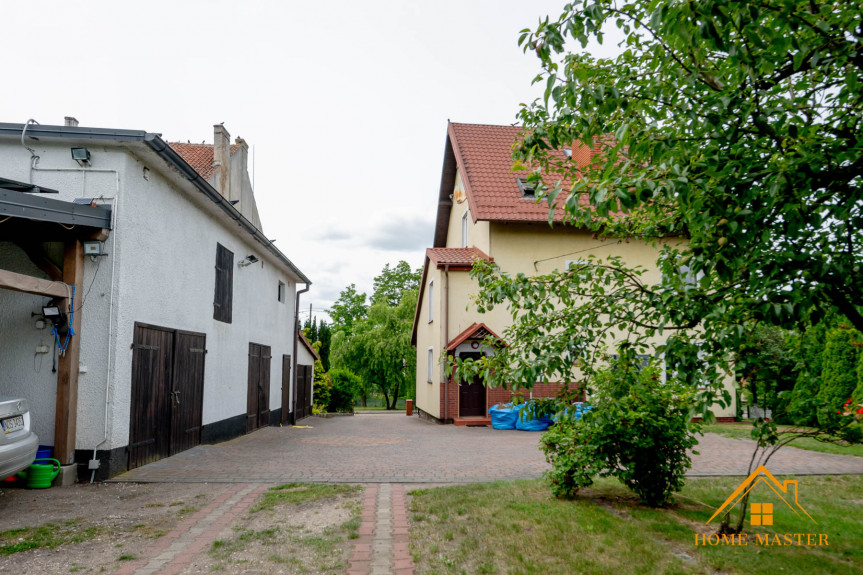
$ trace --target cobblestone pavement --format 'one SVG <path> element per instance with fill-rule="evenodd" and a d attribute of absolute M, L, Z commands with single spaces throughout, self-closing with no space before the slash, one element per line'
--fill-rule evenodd
<path fill-rule="evenodd" d="M 313 428 L 267 428 L 222 444 L 201 446 L 117 476 L 116 481 L 159 482 L 233 482 L 234 486 L 149 548 L 146 557 L 126 565 L 118 572 L 130 575 L 169 575 L 179 573 L 218 536 L 219 529 L 250 506 L 270 484 L 301 481 L 365 483 L 358 539 L 354 539 L 347 572 L 351 575 L 413 575 L 414 568 L 409 551 L 409 530 L 406 495 L 407 484 L 441 484 L 540 477 L 547 466 L 537 446 L 539 433 L 442 426 L 397 414 L 365 414 L 352 417 L 310 418 L 301 422 Z M 745 475 L 754 442 L 707 433 L 700 441 L 689 476 Z M 767 465 L 773 474 L 863 474 L 863 458 L 818 453 L 785 447 Z"/>
<path fill-rule="evenodd" d="M 314 428 L 271 427 L 217 445 L 203 445 L 117 476 L 115 481 L 158 482 L 234 482 L 273 483 L 297 481 L 371 483 L 460 483 L 540 477 L 547 465 L 537 446 L 540 434 L 530 432 L 444 426 L 397 414 L 364 414 L 351 417 L 307 418 L 301 422 Z M 750 440 L 726 438 L 708 433 L 700 441 L 689 476 L 745 475 L 753 444 Z M 863 474 L 863 458 L 820 453 L 787 447 L 781 450 L 769 461 L 768 468 L 775 474 Z"/>

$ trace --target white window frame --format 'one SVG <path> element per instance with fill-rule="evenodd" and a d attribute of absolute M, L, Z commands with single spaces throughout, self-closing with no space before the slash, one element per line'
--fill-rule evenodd
<path fill-rule="evenodd" d="M 434 319 L 434 280 L 430 280 L 428 286 L 428 322 L 432 323 Z"/>
<path fill-rule="evenodd" d="M 434 354 L 434 350 L 432 346 L 430 346 L 427 351 L 428 351 L 428 357 L 427 380 L 428 383 L 433 383 L 433 376 Z"/>
<path fill-rule="evenodd" d="M 461 244 L 462 242 L 461 248 L 468 248 L 468 209 L 463 213 L 462 220 L 462 233 Z"/>

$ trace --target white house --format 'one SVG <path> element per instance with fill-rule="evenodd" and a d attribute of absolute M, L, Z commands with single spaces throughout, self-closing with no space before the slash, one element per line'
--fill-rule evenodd
<path fill-rule="evenodd" d="M 225 127 L 216 125 L 214 145 L 168 144 L 160 135 L 143 131 L 81 127 L 70 117 L 64 126 L 0 123 L 0 394 L 28 397 L 34 428 L 42 444 L 52 444 L 66 474 L 89 478 L 98 459 L 97 477 L 103 478 L 198 445 L 231 438 L 263 426 L 293 419 L 297 349 L 297 314 L 299 294 L 308 290 L 311 281 L 263 234 L 246 168 L 248 147 L 241 138 L 231 145 Z M 75 335 L 54 337 L 46 306 L 65 311 Z"/>

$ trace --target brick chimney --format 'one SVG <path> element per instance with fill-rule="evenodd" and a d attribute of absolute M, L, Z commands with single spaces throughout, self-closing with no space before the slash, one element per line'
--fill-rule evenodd
<path fill-rule="evenodd" d="M 218 124 L 214 126 L 214 165 L 219 166 L 218 177 L 218 189 L 221 195 L 230 199 L 230 135 L 223 125 Z"/>
<path fill-rule="evenodd" d="M 67 126 L 75 127 L 79 125 L 78 121 L 75 117 L 67 116 L 64 118 L 65 122 L 64 125 Z"/>

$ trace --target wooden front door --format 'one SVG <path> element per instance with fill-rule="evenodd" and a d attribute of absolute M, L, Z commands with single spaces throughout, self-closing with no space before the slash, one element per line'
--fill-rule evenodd
<path fill-rule="evenodd" d="M 284 424 L 289 421 L 290 409 L 291 383 L 291 376 L 292 364 L 290 355 L 283 355 L 282 370 L 282 391 L 281 412 L 280 423 Z"/>
<path fill-rule="evenodd" d="M 312 414 L 311 407 L 311 397 L 313 374 L 313 370 L 312 366 L 304 365 L 297 365 L 297 379 L 294 400 L 294 406 L 295 422 Z"/>
<path fill-rule="evenodd" d="M 128 468 L 132 469 L 190 448 L 200 443 L 204 375 L 205 335 L 143 324 L 135 323 L 133 337 L 132 382 Z"/>
<path fill-rule="evenodd" d="M 485 416 L 486 392 L 485 387 L 479 377 L 475 377 L 471 382 L 459 382 L 459 417 L 480 416 Z M 461 353 L 459 357 L 464 358 L 477 359 L 482 357 L 483 353 L 475 353 Z"/>
<path fill-rule="evenodd" d="M 269 425 L 269 396 L 271 348 L 260 344 L 250 343 L 249 348 L 248 383 L 247 406 L 247 432 Z"/>
<path fill-rule="evenodd" d="M 206 334 L 178 331 L 175 338 L 175 345 L 173 383 L 170 400 L 172 408 L 170 454 L 172 455 L 200 444 L 201 434 L 205 358 L 206 350 Z"/>

